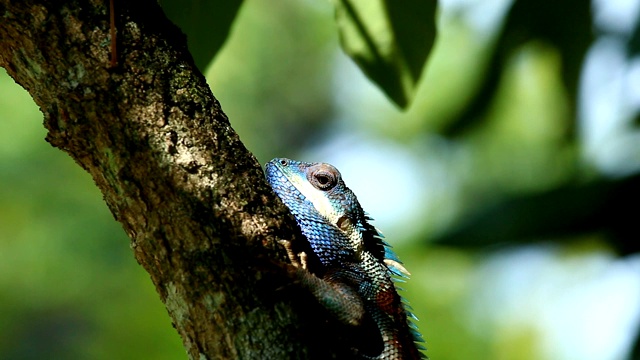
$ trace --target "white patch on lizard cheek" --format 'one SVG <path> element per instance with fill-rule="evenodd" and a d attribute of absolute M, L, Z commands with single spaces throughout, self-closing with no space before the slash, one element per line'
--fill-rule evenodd
<path fill-rule="evenodd" d="M 309 183 L 307 179 L 299 176 L 291 176 L 293 177 L 286 176 L 289 180 L 305 197 L 308 200 L 314 205 L 315 209 L 331 223 L 336 224 L 341 214 L 337 213 L 329 200 L 322 191 L 318 190 Z"/>

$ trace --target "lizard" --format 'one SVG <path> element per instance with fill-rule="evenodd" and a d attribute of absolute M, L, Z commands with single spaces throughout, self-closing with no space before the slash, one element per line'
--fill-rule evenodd
<path fill-rule="evenodd" d="M 339 171 L 331 164 L 302 162 L 283 158 L 275 158 L 266 164 L 266 179 L 276 194 L 289 209 L 320 264 L 320 269 L 311 274 L 306 261 L 308 254 L 295 252 L 290 241 L 283 241 L 300 284 L 309 290 L 324 308 L 346 326 L 356 329 L 371 325 L 376 327 L 376 339 L 367 340 L 371 345 L 364 348 L 353 348 L 354 355 L 362 359 L 382 360 L 419 359 L 426 358 L 421 352 L 423 339 L 410 319 L 417 319 L 397 291 L 394 281 L 400 281 L 409 274 L 381 234 L 370 222 L 371 218 L 364 212 L 355 195 L 345 184 Z"/>

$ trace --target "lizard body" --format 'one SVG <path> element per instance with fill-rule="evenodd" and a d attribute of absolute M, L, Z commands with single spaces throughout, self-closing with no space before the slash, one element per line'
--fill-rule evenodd
<path fill-rule="evenodd" d="M 364 327 L 367 320 L 377 328 L 377 337 L 361 348 L 354 348 L 354 353 L 360 358 L 382 360 L 419 359 L 424 357 L 418 349 L 425 349 L 418 343 L 423 341 L 414 325 L 408 320 L 408 316 L 415 318 L 406 308 L 394 285 L 394 276 L 406 277 L 408 273 L 376 229 L 369 223 L 370 219 L 363 210 L 352 191 L 345 185 L 338 170 L 329 164 L 300 162 L 277 157 L 266 164 L 266 178 L 275 192 L 293 214 L 314 255 L 319 259 L 321 269 L 311 273 L 307 271 L 303 255 L 302 260 L 288 247 L 292 263 L 298 264 L 297 274 L 301 279 L 300 283 L 311 291 L 321 304 L 341 322 L 356 329 Z"/>

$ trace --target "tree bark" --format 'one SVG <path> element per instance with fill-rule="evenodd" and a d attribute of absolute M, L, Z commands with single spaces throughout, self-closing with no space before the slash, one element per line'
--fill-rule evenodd
<path fill-rule="evenodd" d="M 261 167 L 240 141 L 187 51 L 184 35 L 167 20 L 155 1 L 116 1 L 115 13 L 116 47 L 111 46 L 109 1 L 89 0 L 66 1 L 0 0 L 0 65 L 29 92 L 43 113 L 48 142 L 66 152 L 93 177 L 111 211 L 129 236 L 136 259 L 148 272 L 180 335 L 190 359 L 234 358 L 253 359 L 325 358 L 338 356 L 330 340 L 322 339 L 322 319 L 307 316 L 295 306 L 309 299 L 294 286 L 277 263 L 286 261 L 286 255 L 275 239 L 294 239 L 300 234 L 286 208 L 277 200 L 264 180 Z M 117 65 L 110 61 L 114 49 Z"/>

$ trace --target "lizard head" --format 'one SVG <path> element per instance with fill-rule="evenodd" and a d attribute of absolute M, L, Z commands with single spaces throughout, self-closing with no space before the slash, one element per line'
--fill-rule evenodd
<path fill-rule="evenodd" d="M 395 275 L 408 274 L 395 254 L 387 243 L 382 240 L 382 236 L 374 226 L 369 223 L 370 217 L 364 212 L 355 195 L 345 184 L 339 171 L 331 164 L 301 162 L 283 158 L 276 158 L 266 164 L 266 177 L 273 190 L 291 211 L 306 235 L 311 241 L 313 247 L 324 247 L 325 254 L 333 251 L 325 249 L 334 246 L 327 244 L 325 237 L 340 239 L 341 244 L 349 249 L 348 252 L 360 258 L 362 251 L 368 251 L 379 261 L 383 261 Z M 330 230 L 323 228 L 317 223 L 328 223 L 333 225 Z M 321 227 L 326 232 L 319 232 Z"/>
<path fill-rule="evenodd" d="M 312 204 L 315 210 L 328 222 L 334 225 L 344 232 L 349 232 L 355 230 L 354 226 L 357 220 L 357 216 L 363 213 L 354 193 L 345 185 L 340 173 L 334 166 L 324 163 L 312 163 L 296 161 L 283 158 L 277 158 L 267 163 L 267 179 L 278 196 L 291 208 L 290 203 L 292 201 L 305 199 Z M 283 198 L 283 192 L 298 194 L 297 199 L 289 199 Z"/>
<path fill-rule="evenodd" d="M 363 251 L 371 251 L 378 259 L 383 259 L 385 254 L 383 244 L 376 229 L 367 222 L 368 218 L 359 203 L 355 195 L 345 184 L 340 173 L 334 166 L 324 163 L 312 163 L 296 161 L 283 158 L 276 158 L 267 163 L 266 168 L 267 179 L 274 191 L 293 213 L 299 223 L 304 222 L 309 223 L 310 211 L 322 218 L 322 222 L 332 224 L 335 231 L 341 234 L 340 238 L 345 239 L 344 243 L 358 259 Z"/>

